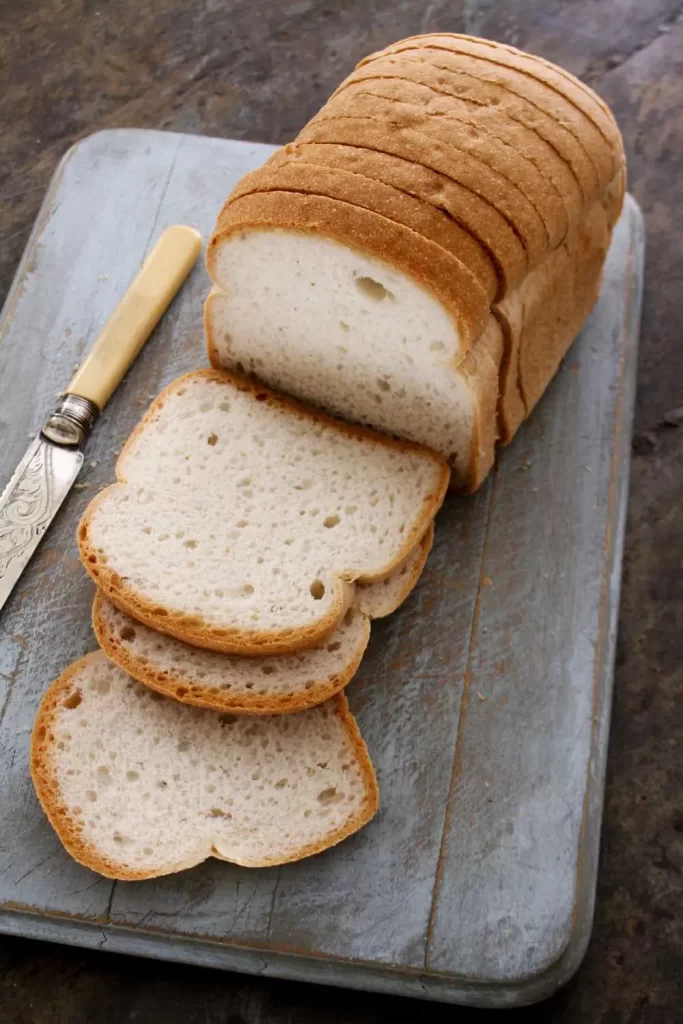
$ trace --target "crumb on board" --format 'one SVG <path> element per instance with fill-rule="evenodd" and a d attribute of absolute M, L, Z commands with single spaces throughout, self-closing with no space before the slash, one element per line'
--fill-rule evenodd
<path fill-rule="evenodd" d="M 489 576 L 485 576 L 482 580 L 482 586 L 486 587 L 491 586 L 493 582 L 491 578 Z"/>
<path fill-rule="evenodd" d="M 78 490 L 81 491 L 87 489 L 90 485 L 86 482 L 80 482 L 74 484 L 74 490 Z"/>
<path fill-rule="evenodd" d="M 477 694 L 477 698 L 481 701 L 485 701 L 486 698 L 484 694 L 479 691 L 477 691 L 476 696 Z"/>

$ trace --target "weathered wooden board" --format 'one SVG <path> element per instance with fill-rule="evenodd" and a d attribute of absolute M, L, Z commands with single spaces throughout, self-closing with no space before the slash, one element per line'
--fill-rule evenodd
<path fill-rule="evenodd" d="M 85 503 L 113 475 L 114 455 L 156 391 L 175 375 L 204 362 L 200 308 L 209 284 L 202 266 L 196 269 L 112 401 L 90 441 L 81 491 L 73 491 L 4 612 L 0 629 L 0 931 L 215 966 L 480 1005 L 512 1005 L 541 999 L 569 977 L 585 950 L 592 915 L 610 704 L 642 272 L 643 236 L 640 212 L 630 199 L 615 233 L 600 302 L 549 392 L 479 493 L 472 499 L 450 499 L 439 517 L 436 545 L 417 591 L 399 613 L 374 628 L 370 649 L 349 694 L 378 772 L 382 795 L 381 813 L 361 834 L 317 858 L 278 869 L 251 871 L 216 862 L 153 882 L 113 884 L 76 865 L 62 850 L 37 805 L 28 776 L 28 740 L 39 695 L 67 663 L 95 645 L 88 622 L 92 590 L 77 562 L 73 531 Z M 158 232 L 173 222 L 188 222 L 208 234 L 217 209 L 234 182 L 270 154 L 267 146 L 147 131 L 122 130 L 92 136 L 66 156 L 46 199 L 0 323 L 0 488 Z"/>

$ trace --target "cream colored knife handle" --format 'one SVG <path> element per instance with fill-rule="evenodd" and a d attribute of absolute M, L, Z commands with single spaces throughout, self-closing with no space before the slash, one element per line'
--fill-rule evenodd
<path fill-rule="evenodd" d="M 201 249 L 201 235 L 191 227 L 178 225 L 168 228 L 161 236 L 70 383 L 66 392 L 89 400 L 102 410 L 131 365 L 193 266 Z"/>

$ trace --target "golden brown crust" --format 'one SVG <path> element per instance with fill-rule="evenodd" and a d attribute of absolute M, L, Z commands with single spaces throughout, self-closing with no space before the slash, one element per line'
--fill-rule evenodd
<path fill-rule="evenodd" d="M 440 125 L 441 118 L 427 119 L 423 111 L 401 103 L 376 97 L 350 96 L 343 92 L 334 103 L 328 103 L 297 137 L 300 142 L 321 141 L 320 126 L 324 125 L 328 133 L 327 141 L 340 142 L 346 141 L 337 128 L 350 118 L 359 129 L 358 118 L 392 131 L 398 155 L 411 159 L 416 147 L 421 162 L 447 172 L 451 178 L 476 193 L 501 213 L 521 240 L 531 265 L 535 265 L 549 248 L 548 232 L 540 215 L 524 193 L 510 178 L 510 172 L 503 174 L 466 149 L 468 144 L 455 127 Z M 370 143 L 371 135 L 364 130 L 356 137 L 364 146 Z"/>
<path fill-rule="evenodd" d="M 442 211 L 461 226 L 483 250 L 494 266 L 499 282 L 498 294 L 503 293 L 521 280 L 527 271 L 527 258 L 520 240 L 503 216 L 484 199 L 451 178 L 413 159 L 399 156 L 380 148 L 369 148 L 355 143 L 347 122 L 336 122 L 335 131 L 349 137 L 350 142 L 293 143 L 286 146 L 282 152 L 305 160 L 350 170 L 366 178 L 383 182 Z M 388 129 L 383 134 L 375 122 L 369 122 L 358 135 L 368 133 L 377 144 L 396 149 L 395 139 Z"/>
<path fill-rule="evenodd" d="M 407 128 L 399 129 L 381 119 L 362 117 L 347 117 L 310 122 L 297 137 L 297 144 L 322 144 L 350 145 L 388 155 L 438 174 L 460 189 L 463 195 L 478 201 L 477 216 L 481 216 L 482 207 L 489 207 L 491 217 L 497 217 L 504 225 L 504 232 L 491 240 L 491 251 L 497 251 L 501 266 L 508 266 L 509 287 L 528 271 L 529 259 L 525 242 L 516 225 L 503 211 L 500 203 L 492 202 L 483 194 L 476 180 L 470 185 L 463 184 L 462 176 L 454 170 L 454 152 L 419 133 Z"/>
<path fill-rule="evenodd" d="M 508 345 L 501 380 L 501 401 L 499 413 L 502 444 L 509 442 L 542 395 L 598 297 L 603 263 L 609 246 L 610 234 L 605 208 L 596 202 L 568 239 L 528 276 L 517 291 L 504 299 L 496 308 L 496 314 L 503 323 Z"/>
<path fill-rule="evenodd" d="M 135 881 L 172 873 L 192 867 L 213 856 L 223 860 L 228 859 L 213 849 L 203 856 L 155 871 L 133 871 L 100 854 L 95 846 L 82 838 L 82 828 L 77 813 L 61 802 L 59 780 L 50 756 L 50 747 L 54 739 L 53 728 L 56 710 L 74 691 L 73 679 L 90 660 L 105 657 L 99 650 L 83 657 L 68 667 L 51 685 L 43 696 L 36 718 L 32 735 L 30 761 L 31 774 L 38 799 L 49 821 L 65 848 L 76 861 L 106 877 L 120 880 Z M 344 825 L 332 831 L 321 841 L 305 845 L 295 855 L 284 858 L 265 858 L 257 862 L 231 861 L 249 867 L 263 867 L 300 860 L 335 845 L 364 826 L 375 814 L 379 806 L 379 792 L 375 772 L 365 744 L 345 696 L 338 694 L 332 698 L 360 766 L 366 789 L 365 798 L 361 807 Z"/>
<path fill-rule="evenodd" d="M 377 107 L 381 116 L 398 117 L 407 126 L 434 136 L 481 162 L 519 191 L 535 211 L 545 230 L 544 247 L 553 248 L 561 242 L 568 229 L 567 212 L 562 193 L 547 174 L 547 158 L 539 169 L 518 136 L 511 141 L 506 135 L 499 112 L 495 112 L 494 123 L 483 124 L 481 116 L 473 116 L 466 106 L 448 94 L 405 76 L 401 78 L 368 79 L 346 84 L 322 110 L 362 112 L 372 117 Z"/>
<path fill-rule="evenodd" d="M 278 228 L 294 230 L 330 238 L 398 267 L 434 294 L 452 315 L 461 339 L 463 357 L 478 336 L 488 316 L 488 301 L 482 288 L 477 285 L 471 272 L 439 246 L 406 227 L 350 203 L 319 196 L 282 190 L 248 195 L 225 204 L 219 216 L 216 228 L 207 248 L 207 264 L 210 275 L 216 280 L 215 254 L 221 243 L 233 233 L 252 228 Z"/>
<path fill-rule="evenodd" d="M 535 132 L 557 152 L 559 158 L 565 161 L 578 184 L 585 204 L 590 204 L 599 191 L 599 174 L 580 132 L 563 122 L 563 100 L 551 93 L 549 99 L 539 82 L 531 90 L 523 88 L 499 66 L 486 64 L 467 54 L 442 49 L 416 48 L 380 57 L 371 63 L 360 67 L 354 74 L 372 75 L 377 71 L 395 66 L 411 68 L 410 74 L 433 81 L 433 76 L 444 77 L 440 87 L 447 88 L 460 98 L 478 107 L 498 109 L 507 116 Z"/>
<path fill-rule="evenodd" d="M 506 145 L 511 146 L 526 157 L 551 184 L 564 206 L 566 219 L 564 233 L 579 219 L 584 207 L 585 197 L 581 184 L 569 163 L 552 140 L 555 134 L 562 138 L 560 126 L 549 117 L 542 124 L 546 131 L 538 131 L 538 120 L 544 116 L 537 110 L 530 115 L 522 102 L 510 104 L 511 97 L 500 90 L 491 97 L 491 88 L 471 76 L 448 71 L 427 60 L 419 61 L 399 55 L 376 61 L 356 71 L 338 88 L 337 93 L 354 83 L 390 85 L 393 90 L 403 89 L 405 82 L 415 83 L 435 96 L 449 97 L 453 114 L 469 126 L 489 132 Z M 431 102 L 424 92 L 424 102 Z"/>
<path fill-rule="evenodd" d="M 405 536 L 401 548 L 392 563 L 382 568 L 375 578 L 381 578 L 402 562 L 424 533 L 442 502 L 448 486 L 449 472 L 446 462 L 438 455 L 416 444 L 391 439 L 360 427 L 350 426 L 294 400 L 277 394 L 261 384 L 249 382 L 223 371 L 205 369 L 185 375 L 171 383 L 158 397 L 133 432 L 117 460 L 116 471 L 119 482 L 102 491 L 87 506 L 77 531 L 79 554 L 84 566 L 97 585 L 118 608 L 152 628 L 190 644 L 227 653 L 249 656 L 293 653 L 320 643 L 338 625 L 353 600 L 355 586 L 341 577 L 335 578 L 335 600 L 329 612 L 313 623 L 299 628 L 276 631 L 251 631 L 210 626 L 201 620 L 162 606 L 136 593 L 108 564 L 104 564 L 89 540 L 89 529 L 92 516 L 110 489 L 125 486 L 125 460 L 132 447 L 168 396 L 187 381 L 198 377 L 225 382 L 238 390 L 285 409 L 293 415 L 331 425 L 348 436 L 377 443 L 402 451 L 418 452 L 430 458 L 441 471 L 432 494 L 427 497 L 421 518 Z"/>
<path fill-rule="evenodd" d="M 573 108 L 580 116 L 572 118 L 586 138 L 591 140 L 592 157 L 597 162 L 605 181 L 611 179 L 624 159 L 620 135 L 613 118 L 590 89 L 563 69 L 509 46 L 469 36 L 444 34 L 419 36 L 401 41 L 381 53 L 396 53 L 415 48 L 433 48 L 467 54 L 483 62 L 503 67 L 511 77 L 516 77 L 522 86 L 522 76 L 543 86 L 547 92 L 553 92 Z M 360 66 L 381 55 L 375 53 L 360 63 Z M 565 110 L 565 116 L 572 116 Z"/>
<path fill-rule="evenodd" d="M 329 699 L 346 686 L 356 674 L 369 640 L 370 626 L 367 616 L 363 615 L 364 629 L 362 641 L 354 652 L 352 660 L 339 672 L 323 680 L 311 681 L 311 688 L 294 694 L 283 693 L 268 695 L 245 692 L 236 693 L 229 691 L 214 693 L 207 687 L 192 683 L 182 674 L 174 674 L 172 668 L 167 671 L 155 669 L 151 664 L 137 660 L 126 644 L 111 632 L 103 616 L 101 591 L 97 590 L 92 609 L 92 623 L 96 638 L 105 655 L 137 681 L 156 691 L 185 704 L 234 714 L 254 716 L 296 713 L 313 707 Z"/>
<path fill-rule="evenodd" d="M 467 273 L 471 274 L 473 287 L 482 290 L 485 297 L 481 301 L 491 301 L 497 293 L 498 283 L 495 268 L 488 257 L 471 234 L 443 211 L 382 181 L 370 178 L 338 165 L 330 166 L 319 160 L 307 160 L 306 155 L 294 145 L 277 152 L 262 168 L 245 176 L 229 196 L 228 203 L 251 193 L 284 190 L 320 195 L 362 207 L 411 229 L 444 249 L 462 264 Z"/>
<path fill-rule="evenodd" d="M 473 440 L 469 470 L 461 486 L 456 488 L 464 493 L 474 493 L 488 474 L 495 460 L 495 450 L 498 437 L 497 408 L 499 396 L 499 378 L 504 349 L 504 338 L 498 321 L 491 315 L 486 329 L 465 362 L 457 371 L 469 380 L 471 390 L 475 398 L 475 435 Z"/>

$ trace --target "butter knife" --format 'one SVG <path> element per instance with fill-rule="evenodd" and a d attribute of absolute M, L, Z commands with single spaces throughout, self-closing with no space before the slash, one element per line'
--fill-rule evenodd
<path fill-rule="evenodd" d="M 70 383 L 55 409 L 29 447 L 0 497 L 0 611 L 77 477 L 84 459 L 82 449 L 96 420 L 189 273 L 201 249 L 201 236 L 192 227 L 178 225 L 169 228 L 162 234 Z"/>

